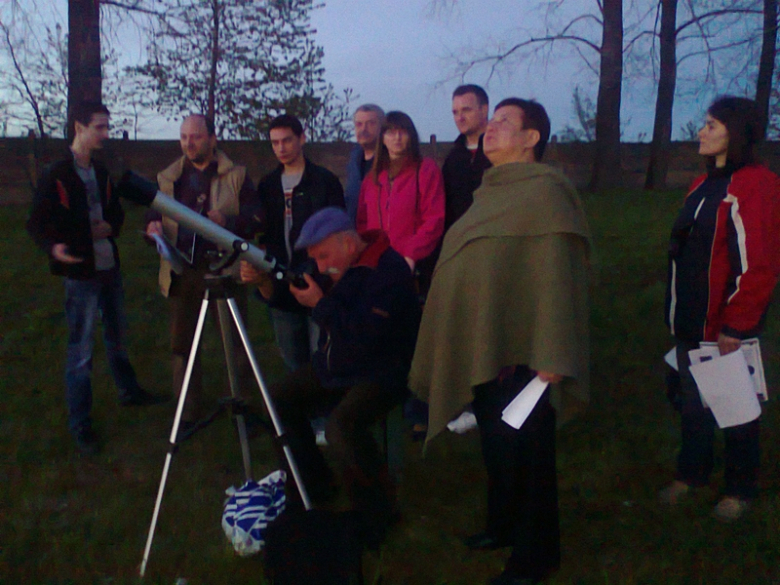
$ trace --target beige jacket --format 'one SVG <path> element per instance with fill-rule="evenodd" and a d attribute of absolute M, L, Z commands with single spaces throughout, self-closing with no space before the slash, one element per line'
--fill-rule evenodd
<path fill-rule="evenodd" d="M 242 166 L 234 165 L 223 152 L 218 150 L 216 154 L 217 164 L 217 175 L 212 182 L 209 197 L 210 209 L 219 211 L 229 218 L 238 216 L 239 210 L 239 195 L 246 176 L 246 169 Z M 157 178 L 159 190 L 166 195 L 173 197 L 174 193 L 174 183 L 181 177 L 185 160 L 183 156 L 158 174 Z M 161 258 L 159 274 L 159 285 L 163 296 L 168 297 L 171 282 L 171 264 L 166 260 Z M 172 242 L 176 242 L 178 234 L 178 223 L 164 216 L 162 220 L 164 235 Z M 228 269 L 224 273 L 231 274 L 238 279 L 238 262 Z"/>

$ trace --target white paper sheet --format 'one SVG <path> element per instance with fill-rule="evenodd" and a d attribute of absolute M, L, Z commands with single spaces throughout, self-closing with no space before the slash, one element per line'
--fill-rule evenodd
<path fill-rule="evenodd" d="M 519 429 L 530 414 L 547 387 L 549 382 L 544 382 L 537 376 L 531 380 L 509 404 L 502 412 L 502 420 L 514 428 Z"/>
<path fill-rule="evenodd" d="M 710 408 L 720 428 L 732 427 L 752 421 L 760 416 L 761 409 L 748 368 L 744 353 L 739 350 L 729 354 L 696 364 L 690 365 L 690 370 L 704 399 Z"/>
<path fill-rule="evenodd" d="M 665 354 L 664 359 L 666 363 L 676 371 L 679 371 L 678 363 L 677 362 L 676 347 L 673 347 L 670 351 Z"/>
<path fill-rule="evenodd" d="M 757 338 L 750 338 L 742 341 L 741 349 L 745 356 L 747 363 L 749 372 L 754 384 L 755 390 L 761 401 L 768 401 L 768 392 L 763 365 L 759 339 Z M 699 345 L 703 348 L 708 347 L 717 346 L 717 342 L 703 342 Z"/>
<path fill-rule="evenodd" d="M 181 254 L 164 235 L 156 234 L 151 234 L 151 237 L 154 239 L 158 253 L 159 254 L 170 263 L 173 270 L 176 274 L 182 274 L 186 261 Z"/>

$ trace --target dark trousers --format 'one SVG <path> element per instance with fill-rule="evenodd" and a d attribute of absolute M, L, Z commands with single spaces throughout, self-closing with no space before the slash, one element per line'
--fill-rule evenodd
<path fill-rule="evenodd" d="M 316 443 L 310 420 L 319 410 L 332 408 L 325 429 L 329 452 L 335 461 L 353 507 L 380 523 L 388 520 L 395 510 L 395 494 L 387 469 L 371 430 L 373 424 L 384 417 L 397 405 L 403 402 L 407 393 L 406 388 L 392 389 L 369 380 L 363 381 L 348 388 L 326 389 L 315 376 L 311 364 L 285 376 L 283 381 L 270 387 L 271 397 L 284 427 L 288 442 L 301 473 L 305 487 L 314 502 L 330 491 L 333 483 L 333 475 Z M 290 482 L 290 490 L 295 489 Z"/>
<path fill-rule="evenodd" d="M 707 486 L 714 464 L 713 451 L 714 433 L 717 424 L 711 411 L 702 406 L 699 391 L 689 369 L 690 363 L 688 351 L 699 347 L 699 343 L 677 341 L 677 357 L 680 376 L 682 441 L 678 461 L 676 479 L 694 487 Z M 759 437 L 760 433 L 759 419 L 745 424 L 723 429 L 725 448 L 724 457 L 725 471 L 724 475 L 725 483 L 724 495 L 748 499 L 754 498 L 757 492 L 760 455 Z"/>
<path fill-rule="evenodd" d="M 560 542 L 555 449 L 555 412 L 545 392 L 521 428 L 516 430 L 501 420 L 502 411 L 528 382 L 535 376 L 535 372 L 524 366 L 518 366 L 513 374 L 502 380 L 497 379 L 474 388 L 473 410 L 479 426 L 483 454 L 488 476 L 488 503 L 487 532 L 499 540 L 512 545 L 512 552 L 504 571 L 520 578 L 541 579 L 560 566 Z"/>
<path fill-rule="evenodd" d="M 205 278 L 207 271 L 186 268 L 182 274 L 174 277 L 169 294 L 173 389 L 176 396 L 180 395 L 188 360 L 206 287 Z M 194 364 L 182 417 L 186 421 L 194 421 L 203 414 L 203 395 L 200 350 Z M 243 389 L 248 389 L 252 379 L 251 367 L 237 331 L 230 318 L 233 350 L 239 385 Z M 237 286 L 234 297 L 246 327 L 247 325 L 247 296 L 245 287 Z M 217 304 L 213 299 L 209 304 L 209 311 L 219 336 L 220 324 Z"/>

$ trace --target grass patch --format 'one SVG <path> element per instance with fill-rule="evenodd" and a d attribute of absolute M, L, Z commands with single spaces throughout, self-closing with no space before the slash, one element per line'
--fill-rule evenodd
<path fill-rule="evenodd" d="M 763 344 L 771 401 L 764 411 L 761 495 L 750 515 L 737 526 L 723 526 L 709 516 L 723 473 L 719 464 L 712 485 L 674 511 L 658 510 L 654 492 L 672 477 L 680 425 L 664 397 L 662 356 L 672 344 L 663 323 L 667 237 L 680 201 L 681 193 L 610 192 L 585 198 L 596 248 L 592 310 L 592 404 L 587 414 L 560 432 L 558 445 L 563 565 L 551 584 L 713 583 L 780 583 L 780 523 L 776 409 L 773 394 L 780 373 L 778 320 L 771 312 Z M 0 208 L 0 245 L 4 260 L 0 267 L 0 445 L 0 584 L 135 583 L 175 409 L 172 404 L 145 409 L 119 409 L 100 340 L 96 343 L 94 379 L 94 421 L 106 447 L 94 461 L 76 457 L 67 433 L 63 381 L 65 330 L 62 281 L 49 275 L 44 257 L 31 244 L 23 229 L 27 209 Z M 408 443 L 400 496 L 404 520 L 378 555 L 366 555 L 366 583 L 474 585 L 501 571 L 507 552 L 470 553 L 459 538 L 482 528 L 485 510 L 484 476 L 477 434 L 437 438 L 424 461 L 416 444 Z M 233 428 L 224 417 L 184 446 L 174 459 L 145 582 L 171 584 L 180 576 L 192 583 L 264 583 L 261 557 L 236 558 L 220 529 L 224 488 L 241 482 L 242 464 Z M 144 387 L 157 392 L 171 391 L 166 302 L 157 294 L 157 256 L 138 237 L 143 210 L 129 208 L 125 234 L 120 239 L 130 332 L 131 357 Z M 276 380 L 284 372 L 263 307 L 250 302 L 249 331 L 266 379 Z M 204 340 L 204 386 L 215 400 L 223 387 L 224 369 L 216 330 L 209 321 Z M 251 439 L 254 469 L 258 478 L 275 468 L 274 450 L 267 435 Z M 250 400 L 261 405 L 258 392 Z"/>

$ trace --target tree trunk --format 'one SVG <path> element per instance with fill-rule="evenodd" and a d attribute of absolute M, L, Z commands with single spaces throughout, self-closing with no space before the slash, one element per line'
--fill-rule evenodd
<path fill-rule="evenodd" d="M 622 0 L 603 0 L 603 29 L 596 120 L 595 158 L 592 177 L 589 188 L 595 190 L 621 185 L 620 130 L 620 118 L 623 59 L 623 20 Z"/>
<path fill-rule="evenodd" d="M 757 82 L 755 99 L 759 106 L 766 120 L 768 120 L 772 83 L 776 53 L 776 46 L 778 22 L 778 0 L 764 0 L 764 7 L 763 38 Z"/>
<path fill-rule="evenodd" d="M 100 31 L 100 11 L 99 0 L 68 0 L 68 22 L 69 26 L 68 43 L 68 106 L 69 118 L 75 104 L 82 101 L 101 101 L 102 94 Z M 69 123 L 69 137 L 72 138 L 73 129 Z"/>
<path fill-rule="evenodd" d="M 215 113 L 216 107 L 216 95 L 217 73 L 220 56 L 220 46 L 219 42 L 221 9 L 220 0 L 212 0 L 213 22 L 210 57 L 211 57 L 209 78 L 208 85 L 208 99 L 206 116 L 214 122 L 216 119 Z"/>
<path fill-rule="evenodd" d="M 650 155 L 645 184 L 645 189 L 665 189 L 669 162 L 669 152 L 671 140 L 674 96 L 676 83 L 676 17 L 678 0 L 661 0 L 660 59 L 660 71 L 652 141 Z"/>

